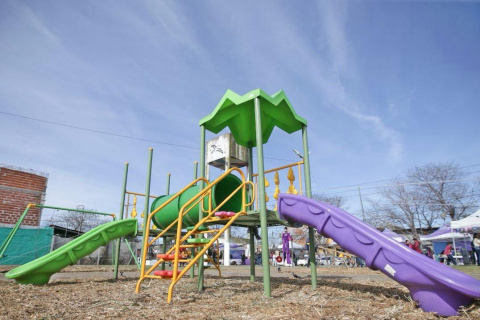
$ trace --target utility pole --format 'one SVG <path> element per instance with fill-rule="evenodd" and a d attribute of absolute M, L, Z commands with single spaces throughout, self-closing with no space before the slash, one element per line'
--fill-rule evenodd
<path fill-rule="evenodd" d="M 362 199 L 361 190 L 359 186 L 358 188 L 359 197 L 362 213 L 362 221 L 365 221 L 365 215 L 363 203 Z"/>

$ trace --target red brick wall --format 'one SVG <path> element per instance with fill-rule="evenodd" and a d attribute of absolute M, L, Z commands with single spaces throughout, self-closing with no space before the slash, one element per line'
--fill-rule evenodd
<path fill-rule="evenodd" d="M 33 203 L 38 204 L 43 203 L 47 185 L 47 178 L 39 175 L 11 169 L 0 167 L 0 223 L 11 224 L 15 224 L 29 203 Z M 37 226 L 40 224 L 41 210 L 38 208 L 31 208 L 23 221 L 23 225 Z"/>

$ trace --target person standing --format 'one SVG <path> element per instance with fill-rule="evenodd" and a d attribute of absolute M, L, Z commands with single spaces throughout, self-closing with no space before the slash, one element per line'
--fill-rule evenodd
<path fill-rule="evenodd" d="M 423 254 L 421 248 L 421 244 L 419 240 L 415 237 L 413 237 L 413 243 L 411 247 L 414 250 L 422 254 Z"/>
<path fill-rule="evenodd" d="M 433 259 L 433 253 L 430 247 L 427 246 L 426 249 L 426 253 L 424 254 L 428 257 Z"/>
<path fill-rule="evenodd" d="M 447 265 L 450 265 L 450 262 L 453 262 L 454 265 L 457 265 L 457 263 L 455 259 L 453 258 L 452 251 L 452 242 L 448 242 L 448 243 L 444 250 L 444 255 L 448 256 L 447 257 Z"/>
<path fill-rule="evenodd" d="M 284 228 L 284 232 L 282 235 L 282 240 L 283 248 L 282 246 L 283 254 L 283 260 L 285 261 L 285 265 L 289 265 L 291 264 L 290 249 L 290 243 L 292 240 L 292 238 L 289 232 L 288 231 L 287 227 Z M 292 248 L 293 250 L 293 245 Z"/>
<path fill-rule="evenodd" d="M 480 266 L 480 233 L 479 235 L 478 233 L 474 235 L 473 244 L 473 249 L 475 253 L 476 263 L 477 261 L 477 266 Z"/>

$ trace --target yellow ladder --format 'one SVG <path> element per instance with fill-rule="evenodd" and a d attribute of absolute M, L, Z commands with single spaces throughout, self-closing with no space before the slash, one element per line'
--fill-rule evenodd
<path fill-rule="evenodd" d="M 231 168 L 211 183 L 202 178 L 196 179 L 151 213 L 148 215 L 144 236 L 148 239 L 151 220 L 153 216 L 186 190 L 200 181 L 206 182 L 206 187 L 188 201 L 179 211 L 178 218 L 169 225 L 152 240 L 144 242 L 140 277 L 136 286 L 136 292 L 139 292 L 142 281 L 147 278 L 158 279 L 171 279 L 171 283 L 168 290 L 167 303 L 171 301 L 174 287 L 186 272 L 197 263 L 197 262 L 219 238 L 235 221 L 239 217 L 246 214 L 246 210 L 254 202 L 254 195 L 248 203 L 247 189 L 247 185 L 251 185 L 253 190 L 254 184 L 246 180 L 242 171 L 237 168 Z M 175 245 L 165 253 L 168 255 L 174 254 L 174 259 L 169 260 L 173 263 L 173 273 L 160 276 L 151 273 L 163 262 L 168 261 L 164 258 L 160 259 L 146 271 L 146 256 L 148 247 L 152 245 L 156 240 L 165 234 L 168 230 L 175 229 L 176 226 L 176 234 Z M 212 188 L 219 182 L 234 171 L 236 171 L 240 174 L 242 183 L 227 197 L 215 208 L 212 208 Z M 237 212 L 232 217 L 216 217 L 215 213 L 240 190 L 242 193 L 242 206 L 241 211 Z M 192 228 L 188 228 L 187 234 L 182 235 L 182 229 L 183 217 L 201 201 L 202 211 L 207 214 Z M 190 259 L 181 259 L 180 254 L 180 249 L 195 248 L 195 255 Z M 214 223 L 217 222 L 226 223 L 220 230 L 203 230 L 204 223 Z M 191 236 L 210 234 L 213 238 L 191 238 Z M 211 257 L 207 255 L 207 261 L 214 262 L 215 267 L 221 272 L 217 262 L 216 264 Z M 208 211 L 203 208 L 205 197 L 208 201 Z M 179 270 L 179 263 L 188 263 L 180 272 Z"/>

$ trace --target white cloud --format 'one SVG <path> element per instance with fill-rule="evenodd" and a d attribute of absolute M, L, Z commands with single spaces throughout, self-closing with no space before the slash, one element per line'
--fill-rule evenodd
<path fill-rule="evenodd" d="M 369 115 L 362 111 L 363 107 L 361 102 L 348 94 L 342 78 L 355 78 L 354 72 L 355 68 L 354 54 L 348 52 L 352 50 L 348 45 L 345 22 L 347 17 L 347 13 L 346 2 L 328 1 L 323 1 L 319 7 L 319 11 L 320 18 L 323 22 L 323 30 L 328 40 L 328 47 L 330 52 L 333 65 L 330 81 L 323 81 L 319 83 L 323 88 L 323 92 L 327 94 L 327 100 L 331 103 L 330 107 L 338 108 L 350 116 L 362 123 L 370 127 L 379 139 L 389 144 L 389 153 L 393 161 L 398 161 L 402 158 L 403 152 L 403 147 L 401 134 L 394 129 L 386 125 L 383 119 L 377 115 Z"/>
<path fill-rule="evenodd" d="M 31 25 L 37 30 L 39 31 L 54 44 L 60 44 L 60 42 L 58 38 L 47 28 L 43 22 L 29 7 L 25 5 L 22 5 L 18 8 L 23 12 L 29 23 Z"/>

